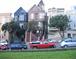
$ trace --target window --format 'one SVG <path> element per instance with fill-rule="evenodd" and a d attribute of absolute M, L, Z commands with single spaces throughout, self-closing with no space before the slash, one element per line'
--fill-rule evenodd
<path fill-rule="evenodd" d="M 24 21 L 24 15 L 20 15 L 19 17 L 19 21 Z"/>
<path fill-rule="evenodd" d="M 21 27 L 25 24 L 22 23 L 20 23 L 20 27 Z"/>
<path fill-rule="evenodd" d="M 69 32 L 68 34 L 68 38 L 71 38 L 71 34 Z"/>
<path fill-rule="evenodd" d="M 44 13 L 40 13 L 39 16 L 39 18 L 44 18 Z"/>
<path fill-rule="evenodd" d="M 34 19 L 34 14 L 32 12 L 31 17 L 31 19 Z"/>
<path fill-rule="evenodd" d="M 72 42 L 72 40 L 67 40 L 64 42 Z"/>
<path fill-rule="evenodd" d="M 15 16 L 15 21 L 17 21 L 17 16 Z"/>
<path fill-rule="evenodd" d="M 38 26 L 41 27 L 43 27 L 43 24 L 40 22 L 38 22 Z"/>

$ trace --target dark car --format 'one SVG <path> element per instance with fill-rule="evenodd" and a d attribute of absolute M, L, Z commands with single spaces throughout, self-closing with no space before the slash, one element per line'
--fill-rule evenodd
<path fill-rule="evenodd" d="M 19 42 L 14 42 L 10 44 L 9 45 L 9 49 L 27 49 L 27 45 L 25 43 Z"/>

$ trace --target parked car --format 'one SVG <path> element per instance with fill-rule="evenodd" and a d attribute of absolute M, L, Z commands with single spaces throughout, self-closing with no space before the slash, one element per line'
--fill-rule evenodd
<path fill-rule="evenodd" d="M 49 39 L 46 41 L 51 42 L 57 42 L 57 41 L 53 39 Z"/>
<path fill-rule="evenodd" d="M 25 43 L 19 42 L 14 42 L 10 44 L 9 45 L 9 49 L 27 49 L 27 45 Z"/>
<path fill-rule="evenodd" d="M 8 45 L 8 42 L 5 40 L 0 40 L 0 45 Z"/>
<path fill-rule="evenodd" d="M 51 39 L 46 40 L 49 42 L 53 42 L 57 43 L 61 42 L 61 40 Z"/>
<path fill-rule="evenodd" d="M 8 47 L 8 42 L 5 40 L 0 40 L 0 48 L 1 50 L 9 48 Z"/>
<path fill-rule="evenodd" d="M 3 50 L 8 49 L 8 46 L 6 45 L 0 45 L 0 49 Z"/>
<path fill-rule="evenodd" d="M 55 47 L 55 43 L 51 42 L 44 41 L 44 42 L 37 41 L 35 42 L 31 42 L 30 44 L 30 48 L 54 48 Z"/>
<path fill-rule="evenodd" d="M 61 48 L 62 47 L 63 48 L 72 47 L 76 47 L 76 39 L 70 38 L 68 38 L 64 40 L 60 43 Z"/>

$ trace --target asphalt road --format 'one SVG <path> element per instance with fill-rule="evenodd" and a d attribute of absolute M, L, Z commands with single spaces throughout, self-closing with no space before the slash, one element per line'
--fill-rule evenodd
<path fill-rule="evenodd" d="M 20 49 L 16 50 L 18 49 L 13 50 L 9 49 L 5 50 L 0 50 L 0 52 L 21 52 L 19 51 L 24 52 L 39 52 L 48 51 L 46 52 L 53 51 L 59 51 L 72 50 L 76 50 L 76 47 L 72 47 L 74 48 L 53 48 L 41 49 Z"/>

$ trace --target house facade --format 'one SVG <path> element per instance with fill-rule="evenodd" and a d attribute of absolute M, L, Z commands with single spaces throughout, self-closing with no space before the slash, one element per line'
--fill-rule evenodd
<path fill-rule="evenodd" d="M 68 15 L 69 21 L 70 21 L 68 25 L 69 25 L 69 27 L 65 32 L 65 38 L 71 37 L 72 38 L 76 38 L 76 7 L 73 7 L 73 9 L 72 7 L 70 11 L 69 9 L 66 13 L 67 17 Z"/>
<path fill-rule="evenodd" d="M 23 26 L 27 21 L 28 23 L 28 16 L 26 11 L 21 7 L 14 13 L 14 21 L 17 21 L 18 22 L 20 26 Z"/>
<path fill-rule="evenodd" d="M 40 22 L 45 20 L 45 15 L 44 4 L 42 0 L 41 0 L 37 6 L 36 4 L 34 5 L 33 6 L 28 12 L 28 21 L 39 21 Z"/>
<path fill-rule="evenodd" d="M 13 14 L 9 13 L 0 13 L 0 40 L 5 39 L 3 40 L 8 40 L 9 38 L 9 33 L 7 32 L 2 31 L 1 26 L 2 28 L 2 25 L 8 22 L 11 22 L 12 18 L 11 15 Z"/>
<path fill-rule="evenodd" d="M 38 22 L 38 26 L 43 28 L 41 32 L 41 34 L 43 34 L 45 30 L 46 24 L 45 26 L 45 22 L 47 22 L 47 18 L 46 20 L 47 16 L 46 18 L 47 15 L 44 9 L 44 5 L 43 0 L 41 0 L 37 6 L 36 4 L 34 5 L 33 6 L 28 12 L 28 22 L 33 21 L 34 21 Z M 37 33 L 40 33 L 40 30 L 37 30 Z M 32 41 L 31 39 L 30 41 Z M 39 39 L 40 39 L 40 38 L 39 37 Z"/>
<path fill-rule="evenodd" d="M 64 8 L 50 8 L 48 9 L 48 24 L 49 24 L 50 17 L 55 16 L 55 15 L 67 15 L 67 16 L 70 22 L 68 23 L 69 27 L 67 27 L 67 29 L 65 30 L 65 32 L 64 32 L 64 38 L 70 38 L 71 37 L 71 38 L 76 38 L 76 8 L 73 7 L 71 10 L 68 10 L 65 12 Z M 54 30 L 55 33 L 56 33 L 56 31 L 58 32 L 58 30 L 56 30 L 56 28 L 54 29 L 53 28 L 50 28 L 48 27 L 48 33 L 52 32 Z M 48 34 L 48 39 L 51 38 L 51 36 L 53 37 L 53 35 L 50 34 Z M 52 29 L 53 29 L 53 30 Z M 57 35 L 58 35 L 58 34 Z M 55 36 L 55 35 L 54 36 Z M 58 37 L 58 36 L 57 37 Z"/>
<path fill-rule="evenodd" d="M 57 28 L 53 27 L 49 28 L 51 27 L 48 26 L 48 39 L 52 39 L 58 41 L 62 39 L 59 33 L 59 30 Z M 52 16 L 61 15 L 65 15 L 65 9 L 63 8 L 58 8 L 52 7 L 54 8 L 49 8 L 48 11 L 48 25 L 49 23 L 50 19 Z"/>

